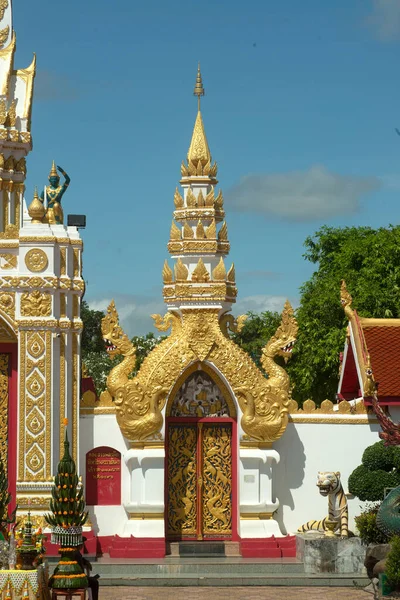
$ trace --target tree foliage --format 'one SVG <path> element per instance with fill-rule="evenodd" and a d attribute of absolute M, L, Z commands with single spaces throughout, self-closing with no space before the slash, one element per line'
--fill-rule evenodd
<path fill-rule="evenodd" d="M 95 352 L 102 352 L 105 350 L 101 329 L 101 321 L 104 316 L 103 311 L 94 310 L 90 308 L 87 302 L 83 300 L 81 304 L 81 318 L 83 322 L 83 328 L 81 344 L 81 351 L 83 359 L 88 353 Z"/>
<path fill-rule="evenodd" d="M 233 340 L 245 351 L 251 356 L 258 366 L 260 366 L 261 351 L 267 342 L 275 332 L 281 321 L 281 315 L 277 312 L 266 311 L 259 314 L 249 311 L 248 317 L 241 332 L 234 335 Z"/>
<path fill-rule="evenodd" d="M 317 269 L 308 281 L 300 287 L 300 305 L 296 311 L 299 330 L 292 357 L 287 366 L 293 388 L 292 395 L 301 405 L 308 398 L 313 399 L 318 406 L 326 398 L 334 401 L 339 379 L 339 356 L 344 346 L 347 320 L 340 302 L 340 280 L 345 279 L 355 307 L 360 315 L 366 317 L 400 317 L 400 227 L 374 229 L 367 227 L 332 228 L 324 226 L 312 236 L 305 240 L 305 259 L 316 265 Z M 264 312 L 259 315 L 251 313 L 241 333 L 235 336 L 236 341 L 259 363 L 262 348 L 278 326 L 281 317 L 276 313 Z"/>
<path fill-rule="evenodd" d="M 400 447 L 393 446 L 385 447 L 383 441 L 380 441 L 366 448 L 362 457 L 362 464 L 357 467 L 351 474 L 348 481 L 349 491 L 361 500 L 373 502 L 383 500 L 385 488 L 392 488 L 400 485 Z"/>
<path fill-rule="evenodd" d="M 112 368 L 118 364 L 123 359 L 123 355 L 118 355 L 111 359 L 106 350 L 101 331 L 101 322 L 104 316 L 104 312 L 90 309 L 88 303 L 83 301 L 82 305 L 81 316 L 83 323 L 82 346 L 81 345 L 82 359 L 86 376 L 92 377 L 98 397 L 106 388 L 106 380 L 108 375 Z M 152 331 L 143 336 L 134 336 L 131 340 L 136 349 L 136 364 L 131 376 L 132 377 L 136 375 L 144 359 L 148 354 L 164 337 L 156 337 Z"/>
<path fill-rule="evenodd" d="M 294 384 L 293 397 L 301 402 L 310 397 L 319 405 L 326 398 L 333 400 L 337 389 L 339 376 L 339 357 L 344 345 L 347 322 L 339 298 L 341 280 L 346 279 L 347 287 L 353 298 L 353 305 L 362 317 L 400 317 L 400 226 L 375 229 L 368 227 L 357 227 L 335 228 L 325 226 L 304 241 L 306 250 L 304 257 L 318 267 L 309 280 L 302 285 L 300 305 L 296 313 L 299 325 L 298 338 L 288 370 Z"/>

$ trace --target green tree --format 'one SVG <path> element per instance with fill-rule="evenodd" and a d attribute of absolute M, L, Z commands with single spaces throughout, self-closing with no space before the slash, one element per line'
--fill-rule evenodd
<path fill-rule="evenodd" d="M 106 350 L 101 330 L 101 322 L 105 313 L 101 311 L 90 309 L 88 302 L 82 301 L 81 316 L 83 323 L 82 346 L 81 345 L 82 361 L 84 366 L 85 374 L 93 379 L 97 395 L 99 396 L 106 388 L 106 379 L 111 369 L 119 363 L 123 358 L 121 354 L 111 359 Z M 148 354 L 165 336 L 156 337 L 152 331 L 143 336 L 134 336 L 131 340 L 136 349 L 136 365 L 131 377 L 135 376 L 145 358 Z"/>
<path fill-rule="evenodd" d="M 351 474 L 348 481 L 349 492 L 363 501 L 378 501 L 383 500 L 385 488 L 392 488 L 400 485 L 400 447 L 394 446 L 384 446 L 384 441 L 379 441 L 365 449 L 362 458 L 362 464 L 357 467 Z"/>
<path fill-rule="evenodd" d="M 83 328 L 81 344 L 81 349 L 83 360 L 87 353 L 94 352 L 100 352 L 104 351 L 104 344 L 101 329 L 101 322 L 105 312 L 91 309 L 86 301 L 83 300 L 81 304 L 81 318 L 83 322 Z"/>
<path fill-rule="evenodd" d="M 250 312 L 242 330 L 233 336 L 233 340 L 245 351 L 251 356 L 258 366 L 261 366 L 260 360 L 262 349 L 278 328 L 281 321 L 281 315 L 277 312 L 265 311 L 260 314 Z"/>
<path fill-rule="evenodd" d="M 339 356 L 344 347 L 347 322 L 340 300 L 340 286 L 342 278 L 346 280 L 347 287 L 353 298 L 353 306 L 362 317 L 400 317 L 400 226 L 375 229 L 368 227 L 333 228 L 325 226 L 305 240 L 305 259 L 316 265 L 316 270 L 308 281 L 300 287 L 300 305 L 296 312 L 299 330 L 292 357 L 286 368 L 291 378 L 293 398 L 301 404 L 308 398 L 313 399 L 318 406 L 326 398 L 334 401 L 339 379 Z M 252 357 L 260 365 L 261 350 L 279 324 L 280 315 L 268 311 L 259 315 L 251 313 L 241 333 L 233 337 Z"/>
<path fill-rule="evenodd" d="M 294 385 L 293 397 L 301 402 L 311 397 L 318 405 L 325 399 L 334 399 L 339 379 L 339 355 L 344 345 L 347 321 L 339 301 L 340 281 L 346 279 L 347 287 L 353 298 L 353 306 L 362 317 L 400 317 L 400 226 L 375 229 L 364 227 L 333 228 L 325 226 L 304 241 L 306 250 L 304 257 L 318 267 L 309 280 L 300 288 L 301 300 L 296 315 L 299 325 L 298 339 L 288 369 Z"/>

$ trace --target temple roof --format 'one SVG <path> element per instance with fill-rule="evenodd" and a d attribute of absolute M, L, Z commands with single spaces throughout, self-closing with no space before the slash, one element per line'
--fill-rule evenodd
<path fill-rule="evenodd" d="M 341 374 L 338 391 L 340 397 L 349 400 L 361 397 L 368 401 L 376 390 L 380 404 L 400 404 L 400 319 L 370 318 L 362 318 L 351 306 L 352 298 L 342 283 L 342 303 L 349 318 L 348 334 L 343 359 Z"/>

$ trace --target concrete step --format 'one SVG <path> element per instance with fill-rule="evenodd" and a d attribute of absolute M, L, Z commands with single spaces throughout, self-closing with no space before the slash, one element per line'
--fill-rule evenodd
<path fill-rule="evenodd" d="M 94 571 L 102 577 L 108 577 L 112 578 L 119 577 L 128 578 L 155 577 L 183 577 L 187 575 L 191 577 L 198 577 L 216 576 L 220 577 L 243 576 L 263 576 L 267 574 L 274 574 L 289 575 L 304 574 L 303 564 L 295 559 L 281 559 L 271 560 L 234 558 L 193 558 L 168 558 L 161 560 L 154 560 L 146 559 L 131 561 L 115 560 L 106 563 L 102 558 L 94 565 Z"/>
<path fill-rule="evenodd" d="M 356 574 L 337 575 L 333 574 L 314 575 L 302 573 L 292 574 L 272 574 L 262 575 L 258 574 L 238 575 L 240 574 L 225 576 L 221 574 L 210 574 L 203 576 L 188 573 L 183 575 L 146 575 L 127 577 L 123 575 L 110 577 L 103 577 L 99 580 L 100 586 L 141 586 L 166 587 L 219 586 L 224 587 L 247 586 L 291 586 L 310 587 L 314 586 L 321 587 L 366 587 L 370 582 L 367 577 Z"/>

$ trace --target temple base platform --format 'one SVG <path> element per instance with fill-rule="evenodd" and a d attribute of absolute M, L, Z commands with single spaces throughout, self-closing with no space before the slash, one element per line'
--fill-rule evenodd
<path fill-rule="evenodd" d="M 354 582 L 361 587 L 367 586 L 369 582 L 368 576 L 357 573 L 339 574 L 316 574 L 306 573 L 302 562 L 295 558 L 278 558 L 274 559 L 233 557 L 211 557 L 207 558 L 191 557 L 168 557 L 161 559 L 112 559 L 107 555 L 92 561 L 93 572 L 100 575 L 100 587 L 113 586 L 187 587 L 197 586 L 208 587 L 260 586 L 343 587 L 354 587 Z"/>

